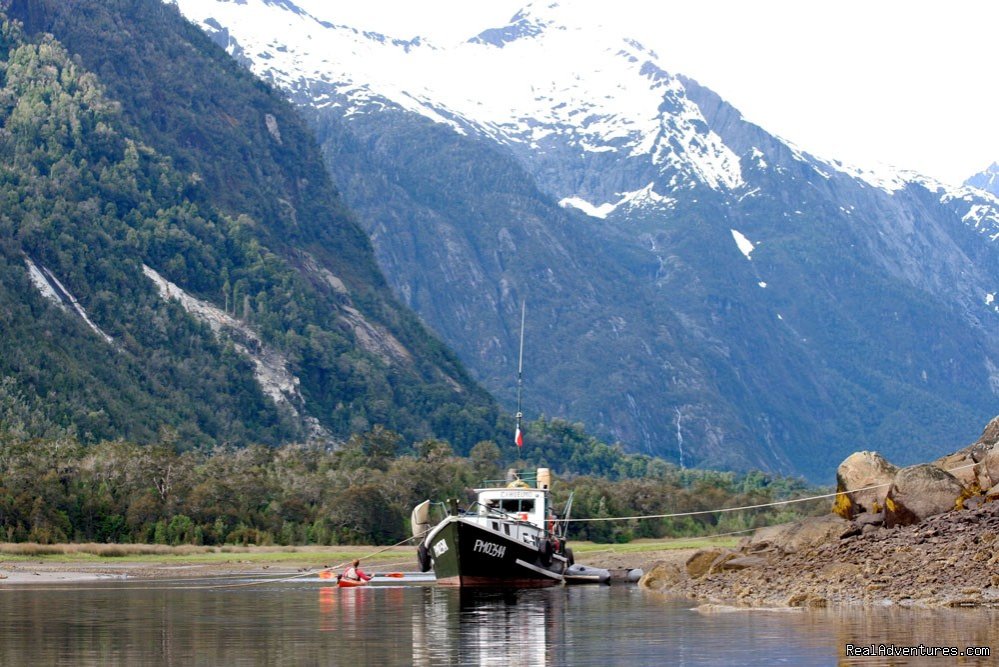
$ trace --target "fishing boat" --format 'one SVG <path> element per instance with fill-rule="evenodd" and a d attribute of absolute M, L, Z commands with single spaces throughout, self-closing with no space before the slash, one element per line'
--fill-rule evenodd
<path fill-rule="evenodd" d="M 414 508 L 411 516 L 414 537 L 421 538 L 417 549 L 420 569 L 425 572 L 433 568 L 439 585 L 517 588 L 546 587 L 563 583 L 574 558 L 564 536 L 564 523 L 558 520 L 552 504 L 550 470 L 540 467 L 533 476 L 511 471 L 504 483 L 476 489 L 476 499 L 468 508 L 460 509 L 451 501 L 445 517 L 434 525 L 430 520 L 430 501 L 425 501 Z"/>
<path fill-rule="evenodd" d="M 414 508 L 411 519 L 414 538 L 419 539 L 417 550 L 421 570 L 426 572 L 433 568 L 439 584 L 457 586 L 496 586 L 508 588 L 544 587 L 564 583 L 566 572 L 573 563 L 572 553 L 565 541 L 566 523 L 556 516 L 551 495 L 551 474 L 549 468 L 538 468 L 532 475 L 510 469 L 505 480 L 475 490 L 476 499 L 468 508 L 460 509 L 455 501 L 449 502 L 446 516 L 434 525 L 430 520 L 430 501 L 425 501 Z M 523 446 L 522 419 L 523 356 L 526 304 L 522 304 L 517 378 L 517 408 L 514 441 L 519 450 Z M 566 519 L 571 506 L 571 496 L 564 511 Z"/>

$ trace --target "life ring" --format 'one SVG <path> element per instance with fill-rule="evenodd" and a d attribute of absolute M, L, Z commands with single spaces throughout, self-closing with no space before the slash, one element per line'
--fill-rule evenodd
<path fill-rule="evenodd" d="M 432 566 L 431 558 L 426 545 L 421 543 L 417 550 L 418 562 L 421 572 L 428 572 Z"/>
<path fill-rule="evenodd" d="M 548 566 L 552 564 L 554 550 L 551 541 L 546 539 L 542 544 L 540 550 L 540 558 L 543 565 Z"/>

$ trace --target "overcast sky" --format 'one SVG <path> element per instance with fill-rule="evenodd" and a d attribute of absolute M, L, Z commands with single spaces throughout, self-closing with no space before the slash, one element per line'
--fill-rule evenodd
<path fill-rule="evenodd" d="M 999 139 L 996 40 L 999 23 L 999 2 L 964 0 L 728 0 L 563 0 L 561 4 L 636 39 L 657 52 L 665 69 L 693 77 L 739 108 L 749 120 L 817 155 L 869 167 L 883 162 L 955 184 L 999 160 Z M 331 20 L 400 37 L 424 36 L 439 43 L 463 39 L 489 27 L 503 25 L 526 1 L 511 0 L 297 0 L 303 7 L 322 5 L 321 13 Z"/>

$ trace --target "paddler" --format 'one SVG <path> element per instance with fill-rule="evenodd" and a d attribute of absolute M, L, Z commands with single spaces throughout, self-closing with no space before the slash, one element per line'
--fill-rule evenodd
<path fill-rule="evenodd" d="M 360 560 L 356 559 L 352 563 L 350 567 L 347 568 L 342 576 L 343 579 L 359 582 L 364 581 L 364 582 L 369 581 L 372 577 L 362 571 L 359 567 Z"/>

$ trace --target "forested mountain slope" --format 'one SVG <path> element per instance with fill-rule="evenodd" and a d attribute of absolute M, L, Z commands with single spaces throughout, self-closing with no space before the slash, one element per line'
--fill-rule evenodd
<path fill-rule="evenodd" d="M 235 63 L 173 9 L 154 0 L 4 1 L 0 69 L 0 293 L 3 344 L 0 348 L 0 375 L 10 377 L 5 393 L 42 412 L 46 421 L 76 430 L 87 439 L 123 437 L 147 442 L 176 431 L 183 445 L 337 439 L 380 423 L 409 437 L 445 436 L 461 450 L 494 433 L 497 411 L 491 398 L 471 381 L 459 361 L 393 298 L 374 261 L 369 242 L 333 189 L 313 137 L 290 104 Z"/>

